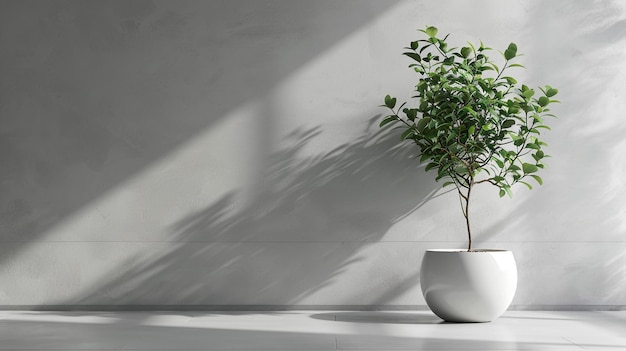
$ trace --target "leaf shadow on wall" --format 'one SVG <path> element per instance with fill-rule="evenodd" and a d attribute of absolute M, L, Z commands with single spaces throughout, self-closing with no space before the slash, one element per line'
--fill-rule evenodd
<path fill-rule="evenodd" d="M 290 147 L 272 154 L 267 165 L 265 185 L 252 201 L 242 204 L 234 191 L 212 205 L 180 220 L 173 228 L 171 242 L 155 244 L 159 252 L 146 258 L 122 263 L 85 295 L 58 305 L 158 305 L 162 306 L 207 305 L 318 305 L 320 300 L 306 298 L 328 288 L 316 298 L 344 305 L 384 304 L 418 285 L 418 264 L 410 266 L 409 272 L 394 280 L 385 280 L 366 270 L 371 269 L 372 261 L 383 266 L 386 255 L 398 255 L 394 252 L 369 251 L 366 255 L 361 252 L 377 244 L 393 224 L 435 196 L 438 186 L 412 156 L 415 145 L 399 144 L 397 131 L 366 132 L 354 142 L 343 145 L 323 155 L 302 157 L 299 152 L 323 130 L 318 128 L 295 131 L 288 136 Z M 352 287 L 339 291 L 333 284 L 348 285 L 340 277 L 350 280 L 353 275 L 372 282 L 372 286 Z M 357 291 L 370 289 L 368 298 L 352 296 Z M 417 241 L 427 234 L 417 230 L 411 239 Z M 407 245 L 395 242 L 392 251 Z"/>
<path fill-rule="evenodd" d="M 11 247 L 0 256 L 0 262 L 7 262 L 32 241 L 59 240 L 45 235 L 72 215 L 107 193 L 194 137 L 198 131 L 210 128 L 224 119 L 232 109 L 258 98 L 259 93 L 270 90 L 302 66 L 376 17 L 397 0 L 369 2 L 351 1 L 257 1 L 253 0 L 168 2 L 143 0 L 95 2 L 67 1 L 6 1 L 0 3 L 0 32 L 12 34 L 0 36 L 0 44 L 5 50 L 0 57 L 0 164 L 0 240 Z"/>

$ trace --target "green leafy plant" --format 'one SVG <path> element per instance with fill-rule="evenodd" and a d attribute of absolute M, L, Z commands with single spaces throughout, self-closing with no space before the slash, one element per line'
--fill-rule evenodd
<path fill-rule="evenodd" d="M 448 48 L 448 35 L 440 39 L 437 27 L 428 26 L 421 31 L 426 38 L 411 42 L 404 54 L 414 61 L 410 66 L 419 76 L 413 98 L 418 100 L 417 107 L 405 107 L 406 103 L 396 107 L 397 99 L 389 95 L 385 97 L 383 106 L 392 111 L 380 122 L 380 127 L 394 126 L 401 128 L 401 139 L 414 142 L 419 148 L 420 162 L 427 162 L 426 171 L 433 170 L 437 172 L 436 181 L 443 180 L 443 187 L 454 185 L 458 193 L 469 239 L 468 251 L 472 251 L 472 238 L 469 212 L 472 189 L 479 184 L 490 184 L 499 188 L 499 196 L 512 196 L 511 187 L 519 182 L 532 189 L 530 179 L 540 185 L 544 182 L 536 173 L 545 166 L 543 161 L 547 156 L 542 149 L 547 144 L 540 140 L 541 131 L 550 129 L 543 120 L 547 117 L 557 117 L 549 112 L 548 105 L 559 101 L 553 99 L 558 90 L 549 86 L 539 87 L 540 93 L 519 82 L 507 72 L 515 68 L 524 68 L 521 64 L 513 62 L 520 56 L 516 44 L 512 43 L 501 53 L 503 63 L 498 64 L 486 54 L 494 51 L 482 43 L 475 45 L 471 43 L 459 48 Z"/>

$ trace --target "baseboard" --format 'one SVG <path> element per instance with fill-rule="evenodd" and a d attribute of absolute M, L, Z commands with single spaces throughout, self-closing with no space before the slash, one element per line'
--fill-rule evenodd
<path fill-rule="evenodd" d="M 429 308 L 425 305 L 0 305 L 0 310 L 45 311 L 260 311 L 288 311 L 301 310 L 324 311 L 425 311 Z M 626 305 L 513 305 L 508 309 L 511 311 L 626 311 Z"/>

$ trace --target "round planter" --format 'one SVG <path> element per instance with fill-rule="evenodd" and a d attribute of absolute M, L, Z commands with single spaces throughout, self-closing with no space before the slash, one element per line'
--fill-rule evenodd
<path fill-rule="evenodd" d="M 487 322 L 498 318 L 509 306 L 515 294 L 517 283 L 517 269 L 514 257 L 511 251 L 503 250 L 478 250 L 474 251 L 452 250 L 427 250 L 423 259 L 420 274 L 422 292 L 429 307 L 434 313 L 445 321 L 454 322 Z"/>

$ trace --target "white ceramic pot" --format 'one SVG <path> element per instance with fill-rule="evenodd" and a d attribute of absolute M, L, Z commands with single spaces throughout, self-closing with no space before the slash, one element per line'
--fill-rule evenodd
<path fill-rule="evenodd" d="M 423 259 L 420 274 L 422 292 L 429 307 L 435 314 L 446 321 L 455 322 L 486 322 L 494 320 L 504 313 L 512 301 L 517 287 L 517 269 L 514 257 L 511 251 L 503 250 L 478 250 L 474 251 L 452 250 L 427 250 Z"/>

